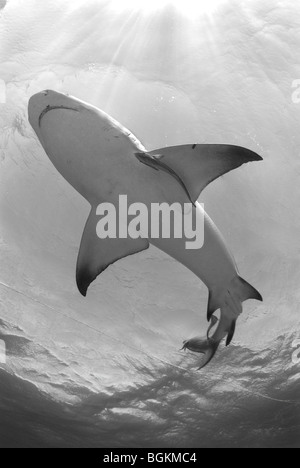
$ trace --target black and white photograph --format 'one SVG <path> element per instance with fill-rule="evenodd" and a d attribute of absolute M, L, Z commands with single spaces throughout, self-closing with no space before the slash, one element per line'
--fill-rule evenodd
<path fill-rule="evenodd" d="M 97 463 L 137 465 L 144 463 L 201 463 L 200 448 L 300 448 L 300 3 L 291 0 L 0 0 L 0 448 L 98 448 Z"/>

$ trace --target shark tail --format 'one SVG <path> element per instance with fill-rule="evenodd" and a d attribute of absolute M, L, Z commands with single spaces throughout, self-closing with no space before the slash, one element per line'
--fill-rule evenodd
<path fill-rule="evenodd" d="M 235 331 L 236 325 L 236 321 L 238 317 L 242 312 L 242 303 L 249 299 L 254 299 L 262 302 L 263 299 L 260 293 L 251 285 L 241 277 L 237 276 L 231 283 L 231 288 L 229 291 L 230 300 L 229 303 L 231 307 L 231 311 L 237 314 L 236 318 L 232 319 L 229 327 L 226 342 L 226 346 L 229 346 L 233 338 Z M 221 311 L 222 314 L 222 308 Z"/>
<path fill-rule="evenodd" d="M 249 299 L 254 299 L 258 300 L 262 302 L 263 300 L 261 295 L 255 288 L 242 278 L 237 275 L 232 281 L 228 290 L 228 294 L 237 302 L 241 304 L 245 301 Z M 215 311 L 223 307 L 219 300 L 217 296 L 214 295 L 212 291 L 209 291 L 209 296 L 207 312 L 207 320 L 210 322 Z"/>
<path fill-rule="evenodd" d="M 237 275 L 230 284 L 223 304 L 221 304 L 211 291 L 209 295 L 208 310 L 208 320 L 212 322 L 208 330 L 208 335 L 207 346 L 204 354 L 204 358 L 199 369 L 204 368 L 213 358 L 218 348 L 221 341 L 226 337 L 226 346 L 229 346 L 234 336 L 236 326 L 236 322 L 239 316 L 242 312 L 242 303 L 249 299 L 255 299 L 261 301 L 263 301 L 261 294 L 251 285 L 242 278 Z M 221 317 L 217 329 L 211 338 L 209 338 L 209 331 L 216 323 L 216 319 L 213 313 L 220 308 L 221 310 Z"/>
<path fill-rule="evenodd" d="M 222 340 L 226 337 L 226 347 L 230 344 L 233 338 L 235 331 L 237 319 L 242 312 L 242 303 L 248 299 L 254 299 L 262 301 L 262 297 L 258 291 L 243 279 L 237 275 L 230 283 L 227 289 L 222 295 L 217 295 L 210 291 L 208 307 L 208 316 L 210 323 L 207 333 L 206 340 L 200 337 L 196 337 L 183 343 L 183 350 L 188 349 L 193 352 L 200 353 L 204 355 L 198 370 L 202 369 L 209 364 L 215 355 Z M 220 321 L 213 315 L 217 309 L 221 309 Z M 212 336 L 210 336 L 210 331 L 218 324 Z"/>
<path fill-rule="evenodd" d="M 242 278 L 238 276 L 232 282 L 233 286 L 233 290 L 237 295 L 240 299 L 242 303 L 243 302 L 249 299 L 254 299 L 258 300 L 262 302 L 263 300 L 262 296 L 261 295 L 255 288 Z"/>
<path fill-rule="evenodd" d="M 204 354 L 204 358 L 202 359 L 200 367 L 197 369 L 200 370 L 207 366 L 209 363 L 213 358 L 216 353 L 218 348 L 221 341 L 222 340 L 219 340 L 217 341 L 212 338 L 209 338 L 207 342 L 207 346 L 205 352 L 202 354 Z"/>

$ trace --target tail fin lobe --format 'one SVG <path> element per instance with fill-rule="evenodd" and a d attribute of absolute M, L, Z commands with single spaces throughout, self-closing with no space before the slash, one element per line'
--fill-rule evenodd
<path fill-rule="evenodd" d="M 211 338 L 207 340 L 207 345 L 206 349 L 204 353 L 204 357 L 198 370 L 200 370 L 207 366 L 214 356 L 215 355 L 220 343 L 220 341 L 216 341 Z"/>
<path fill-rule="evenodd" d="M 235 332 L 236 324 L 236 320 L 233 320 L 231 324 L 231 326 L 227 336 L 226 345 L 227 346 L 229 346 L 233 338 Z"/>
<path fill-rule="evenodd" d="M 255 299 L 262 302 L 264 300 L 263 299 L 261 295 L 255 288 L 242 278 L 240 277 L 237 278 L 239 283 L 238 288 L 238 295 L 242 303 L 248 299 Z"/>
<path fill-rule="evenodd" d="M 216 302 L 215 297 L 215 296 L 211 290 L 209 292 L 208 306 L 207 313 L 207 320 L 210 322 L 215 311 L 219 309 L 220 305 Z"/>

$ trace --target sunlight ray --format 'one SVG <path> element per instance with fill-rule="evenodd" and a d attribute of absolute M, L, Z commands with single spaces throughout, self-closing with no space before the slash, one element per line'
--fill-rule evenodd
<path fill-rule="evenodd" d="M 164 8 L 169 6 L 173 6 L 182 14 L 187 16 L 194 17 L 195 15 L 210 14 L 218 8 L 225 0 L 151 0 L 147 1 L 133 0 L 127 0 L 125 3 L 124 0 L 112 0 L 112 7 L 116 9 L 129 9 L 138 10 L 142 11 L 146 13 L 153 13 L 158 10 L 160 11 Z"/>

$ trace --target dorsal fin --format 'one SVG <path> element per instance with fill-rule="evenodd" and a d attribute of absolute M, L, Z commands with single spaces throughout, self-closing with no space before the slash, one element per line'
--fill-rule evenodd
<path fill-rule="evenodd" d="M 182 186 L 186 187 L 189 195 L 193 202 L 196 202 L 204 188 L 211 182 L 230 171 L 241 166 L 245 163 L 263 160 L 260 156 L 248 149 L 241 147 L 229 145 L 185 145 L 161 148 L 144 154 L 153 160 L 151 162 L 152 166 L 154 158 L 156 161 L 155 169 L 159 169 L 160 162 L 162 166 L 161 169 L 165 171 L 168 166 L 171 171 L 176 173 L 178 178 L 182 181 Z"/>

